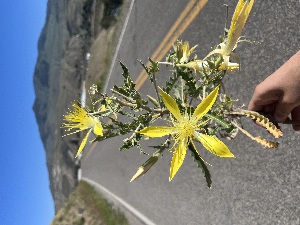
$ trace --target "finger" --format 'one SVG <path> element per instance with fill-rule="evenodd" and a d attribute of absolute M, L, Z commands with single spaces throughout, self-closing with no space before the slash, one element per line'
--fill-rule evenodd
<path fill-rule="evenodd" d="M 264 109 L 264 105 L 262 104 L 260 104 L 254 100 L 251 100 L 248 106 L 248 109 L 254 111 L 260 111 Z"/>
<path fill-rule="evenodd" d="M 276 103 L 272 103 L 274 104 L 269 104 L 264 107 L 263 112 L 265 112 L 265 113 L 270 115 L 274 115 L 275 107 L 276 107 Z"/>
<path fill-rule="evenodd" d="M 274 100 L 264 101 L 263 100 L 257 101 L 254 100 L 254 101 L 251 100 L 248 106 L 248 109 L 253 111 L 257 111 L 257 112 L 261 111 L 271 115 L 273 115 L 276 107 L 277 103 L 278 100 Z"/>
<path fill-rule="evenodd" d="M 294 104 L 289 103 L 285 101 L 279 101 L 277 105 L 274 113 L 274 117 L 277 122 L 284 122 L 288 117 L 291 112 L 295 106 Z"/>
<path fill-rule="evenodd" d="M 299 121 L 300 123 L 300 105 L 296 107 L 292 110 L 291 114 L 292 118 L 293 121 L 297 122 Z M 300 125 L 293 125 L 293 129 L 296 131 L 300 131 Z"/>
<path fill-rule="evenodd" d="M 268 105 L 271 105 L 275 103 L 280 99 L 280 95 L 279 95 L 273 91 L 261 90 L 260 86 L 261 85 L 257 86 L 253 94 L 252 98 L 249 103 L 248 108 L 249 110 L 256 111 L 264 111 L 264 110 L 267 105 L 267 112 L 269 108 Z M 274 110 L 273 111 L 274 113 Z"/>

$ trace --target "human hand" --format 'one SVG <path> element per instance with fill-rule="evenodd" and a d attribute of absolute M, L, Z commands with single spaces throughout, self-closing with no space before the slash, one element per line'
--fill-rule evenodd
<path fill-rule="evenodd" d="M 300 132 L 300 51 L 299 51 L 293 56 L 277 70 L 273 74 L 268 77 L 256 87 L 251 100 L 248 106 L 249 110 L 257 111 L 261 111 L 265 113 L 269 114 L 273 116 L 277 122 L 284 122 L 290 119 L 287 117 L 291 114 L 292 123 L 299 123 L 297 124 L 293 124 L 293 129 Z"/>

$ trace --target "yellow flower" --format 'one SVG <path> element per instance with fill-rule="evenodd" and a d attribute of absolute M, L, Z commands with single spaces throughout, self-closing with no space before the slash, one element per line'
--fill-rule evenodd
<path fill-rule="evenodd" d="M 176 52 L 176 55 L 180 63 L 183 63 L 188 61 L 190 54 L 194 52 L 194 51 L 197 46 L 197 45 L 193 47 L 190 50 L 189 43 L 189 42 L 185 41 L 187 42 L 182 43 L 182 41 L 177 41 L 177 45 L 173 47 Z"/>
<path fill-rule="evenodd" d="M 89 134 L 90 134 L 92 130 L 96 135 L 103 136 L 103 128 L 101 124 L 101 123 L 97 117 L 88 114 L 88 113 L 85 109 L 80 107 L 78 104 L 75 103 L 71 106 L 73 106 L 73 110 L 69 110 L 69 113 L 66 115 L 64 115 L 64 120 L 68 122 L 62 124 L 62 128 L 65 128 L 65 130 L 71 132 L 68 135 L 76 133 L 84 130 L 89 129 L 89 130 L 86 135 L 83 139 L 77 152 L 76 157 L 81 153 L 86 144 Z"/>
<path fill-rule="evenodd" d="M 209 53 L 205 58 L 217 53 L 221 55 L 222 55 L 225 65 L 226 69 L 228 66 L 230 56 L 234 58 L 238 61 L 239 61 L 238 57 L 232 52 L 235 49 L 240 38 L 241 33 L 247 20 L 253 5 L 254 1 L 255 0 L 239 0 L 236 7 L 231 23 L 227 38 L 221 43 L 219 45 L 220 48 L 218 48 Z"/>
<path fill-rule="evenodd" d="M 208 135 L 198 132 L 201 128 L 201 122 L 199 125 L 198 122 L 210 109 L 214 103 L 216 99 L 218 93 L 219 87 L 217 87 L 199 104 L 192 115 L 190 115 L 186 112 L 182 115 L 175 100 L 169 95 L 160 89 L 160 93 L 163 101 L 165 105 L 175 119 L 172 120 L 173 126 L 150 126 L 143 129 L 138 132 L 152 138 L 156 137 L 160 137 L 171 134 L 173 139 L 175 143 L 171 149 L 175 148 L 172 159 L 170 169 L 170 175 L 169 180 L 171 181 L 181 166 L 183 162 L 185 157 L 188 144 L 191 142 L 196 149 L 193 140 L 195 138 L 210 152 L 220 157 L 234 157 L 226 145 L 215 136 Z"/>
<path fill-rule="evenodd" d="M 224 62 L 219 66 L 218 70 L 228 70 L 232 71 L 237 70 L 239 69 L 239 65 L 238 63 L 234 63 L 230 62 L 227 64 L 227 69 L 225 64 Z"/>
<path fill-rule="evenodd" d="M 182 67 L 184 67 L 192 69 L 198 74 L 202 71 L 205 70 L 210 70 L 209 65 L 207 62 L 208 61 L 198 60 L 193 60 L 195 61 L 191 61 L 185 64 L 177 64 L 177 66 Z M 219 66 L 218 70 L 228 70 L 232 71 L 236 69 L 239 69 L 239 64 L 237 63 L 233 63 L 229 62 L 226 69 L 225 64 L 224 62 Z"/>

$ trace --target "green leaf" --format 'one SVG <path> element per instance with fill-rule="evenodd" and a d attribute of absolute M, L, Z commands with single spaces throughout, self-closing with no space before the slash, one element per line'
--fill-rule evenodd
<path fill-rule="evenodd" d="M 235 127 L 231 125 L 232 124 L 224 120 L 220 117 L 217 117 L 219 116 L 212 114 L 214 113 L 207 113 L 206 112 L 205 117 L 207 117 L 214 120 L 215 122 L 219 124 L 226 129 L 231 129 L 231 130 Z"/>
<path fill-rule="evenodd" d="M 203 172 L 206 179 L 207 185 L 210 189 L 212 184 L 211 175 L 205 163 L 199 155 L 197 151 L 194 147 L 192 143 L 189 143 L 188 148 L 192 153 L 193 158 L 194 158 L 198 165 L 202 170 L 202 172 Z"/>
<path fill-rule="evenodd" d="M 138 61 L 143 67 L 149 76 L 150 81 L 153 83 L 155 78 L 154 79 L 154 74 L 159 71 L 159 69 L 158 62 L 154 62 L 150 57 L 149 60 L 151 64 L 148 68 L 141 60 L 138 60 Z"/>
<path fill-rule="evenodd" d="M 149 72 L 153 74 L 154 73 L 158 72 L 159 70 L 158 62 L 154 62 L 153 59 L 152 61 L 150 57 L 149 60 L 151 63 L 150 69 Z"/>

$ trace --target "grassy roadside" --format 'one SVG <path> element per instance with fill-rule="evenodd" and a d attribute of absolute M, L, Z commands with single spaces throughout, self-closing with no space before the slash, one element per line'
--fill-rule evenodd
<path fill-rule="evenodd" d="M 80 181 L 80 182 L 74 192 L 70 196 L 68 200 L 60 210 L 59 210 L 51 224 L 52 225 L 103 225 L 127 225 L 129 224 L 124 214 L 117 209 L 111 204 L 100 194 L 90 185 L 84 181 Z"/>
<path fill-rule="evenodd" d="M 92 41 L 88 51 L 90 52 L 90 59 L 88 65 L 86 76 L 86 87 L 89 88 L 92 84 L 96 84 L 99 88 L 99 90 L 102 90 L 107 78 L 116 49 L 118 44 L 119 38 L 122 32 L 123 26 L 126 19 L 127 14 L 131 4 L 131 0 L 122 0 L 122 5 L 116 8 L 118 13 L 114 14 L 113 19 L 109 25 L 104 27 L 99 28 L 99 24 L 102 24 L 104 17 L 99 17 L 101 9 L 100 4 L 95 5 L 95 15 L 93 14 L 92 18 L 93 24 L 92 35 L 91 39 Z M 105 0 L 101 0 L 104 2 L 109 2 L 111 1 Z"/>

